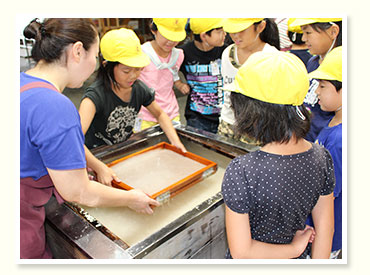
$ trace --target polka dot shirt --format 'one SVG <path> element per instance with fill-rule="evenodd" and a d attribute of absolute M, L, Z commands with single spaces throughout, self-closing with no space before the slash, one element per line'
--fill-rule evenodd
<path fill-rule="evenodd" d="M 333 192 L 335 182 L 332 158 L 325 148 L 317 144 L 312 144 L 312 148 L 305 152 L 292 155 L 277 155 L 260 151 L 252 152 L 234 159 L 227 167 L 222 184 L 222 195 L 227 206 L 233 211 L 239 213 L 249 213 L 251 235 L 254 240 L 277 244 L 286 244 L 291 242 L 296 231 L 304 229 L 307 217 L 311 212 L 318 200 L 320 195 L 327 195 Z"/>

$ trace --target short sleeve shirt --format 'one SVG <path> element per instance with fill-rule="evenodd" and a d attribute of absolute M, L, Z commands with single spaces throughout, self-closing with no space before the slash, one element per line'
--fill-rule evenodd
<path fill-rule="evenodd" d="M 171 120 L 179 115 L 179 108 L 177 100 L 173 88 L 174 83 L 174 79 L 173 75 L 169 69 L 163 69 L 159 70 L 151 60 L 150 64 L 143 68 L 140 75 L 139 79 L 145 83 L 150 88 L 154 89 L 156 101 L 163 111 L 169 116 Z M 173 70 L 178 72 L 184 59 L 184 54 L 182 49 L 176 49 L 179 50 L 179 55 L 177 60 L 175 64 L 172 68 Z M 140 114 L 143 119 L 147 121 L 156 121 L 155 117 L 145 108 L 141 109 Z M 171 59 L 172 52 L 165 58 L 158 56 L 159 60 L 163 63 L 168 63 Z M 149 44 L 150 46 L 150 42 L 146 42 L 145 44 Z"/>
<path fill-rule="evenodd" d="M 321 145 L 325 147 L 330 153 L 333 159 L 335 175 L 336 182 L 334 190 L 334 195 L 335 199 L 334 202 L 335 224 L 335 229 L 332 246 L 332 251 L 334 251 L 342 248 L 342 123 L 333 127 L 328 126 L 322 129 L 320 133 L 317 138 L 317 142 Z"/>
<path fill-rule="evenodd" d="M 312 114 L 310 129 L 305 138 L 307 140 L 311 142 L 315 142 L 320 131 L 325 127 L 326 127 L 335 114 L 335 112 L 329 112 L 323 111 L 318 103 L 318 97 L 315 91 L 316 91 L 319 84 L 318 80 L 314 79 L 310 79 L 310 86 L 308 91 L 304 100 L 304 104 L 307 109 L 309 109 Z M 309 73 L 315 70 L 319 67 L 319 56 L 315 55 L 310 58 L 307 63 L 307 69 L 308 73 Z"/>
<path fill-rule="evenodd" d="M 237 48 L 235 44 L 231 44 L 223 51 L 221 61 L 221 72 L 223 80 L 223 88 L 226 89 L 224 92 L 224 103 L 221 110 L 220 116 L 222 121 L 224 121 L 229 124 L 235 124 L 235 118 L 234 113 L 231 107 L 230 93 L 231 92 L 226 90 L 232 90 L 231 91 L 235 90 L 234 83 L 235 77 L 238 71 L 238 69 L 231 60 L 232 58 L 238 65 L 239 63 L 237 52 Z M 265 42 L 265 45 L 262 51 L 265 52 L 279 52 L 276 48 Z M 234 54 L 231 59 L 230 56 L 232 49 L 234 49 Z"/>
<path fill-rule="evenodd" d="M 327 195 L 333 192 L 335 182 L 332 158 L 327 150 L 318 144 L 312 144 L 312 148 L 305 152 L 292 155 L 277 155 L 260 151 L 252 152 L 234 159 L 227 168 L 222 185 L 222 193 L 225 203 L 232 211 L 249 215 L 252 239 L 275 244 L 286 244 L 291 242 L 296 231 L 304 229 L 306 218 L 311 212 L 321 195 Z"/>
<path fill-rule="evenodd" d="M 129 102 L 125 102 L 118 97 L 112 90 L 111 88 L 104 87 L 102 81 L 98 80 L 88 87 L 82 99 L 87 98 L 91 99 L 95 106 L 96 112 L 91 124 L 85 136 L 85 143 L 88 148 L 92 148 L 104 145 L 110 145 L 125 141 L 132 135 L 136 118 L 142 106 L 149 106 L 154 100 L 154 90 L 149 88 L 140 80 L 135 81 L 132 87 L 131 97 Z"/>
<path fill-rule="evenodd" d="M 189 114 L 199 115 L 203 118 L 210 119 L 218 122 L 219 115 L 223 100 L 222 90 L 220 90 L 222 85 L 221 64 L 221 59 L 222 53 L 226 47 L 215 47 L 209 51 L 206 52 L 202 51 L 196 47 L 194 41 L 191 41 L 179 47 L 181 47 L 184 51 L 185 57 L 180 69 L 183 73 L 191 89 L 190 93 L 188 97 L 185 112 L 185 117 Z"/>
<path fill-rule="evenodd" d="M 67 97 L 60 93 L 51 89 L 45 88 L 34 88 L 20 93 L 20 178 L 30 177 L 36 180 L 48 173 L 46 168 L 57 170 L 65 170 L 85 168 L 86 164 L 84 148 L 84 138 L 81 127 L 79 114 L 73 103 Z M 20 78 L 20 86 L 36 81 L 49 82 L 29 75 L 25 73 L 21 73 Z"/>

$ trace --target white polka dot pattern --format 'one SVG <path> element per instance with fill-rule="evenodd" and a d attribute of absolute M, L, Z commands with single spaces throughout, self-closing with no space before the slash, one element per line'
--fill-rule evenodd
<path fill-rule="evenodd" d="M 312 144 L 312 148 L 305 152 L 293 155 L 277 155 L 259 151 L 254 152 L 235 158 L 228 166 L 225 173 L 222 186 L 222 195 L 227 206 L 236 213 L 249 213 L 252 239 L 269 243 L 282 244 L 290 243 L 296 231 L 304 228 L 306 219 L 314 207 L 320 195 L 326 195 L 332 193 L 335 184 L 332 158 L 327 150 L 318 144 Z"/>

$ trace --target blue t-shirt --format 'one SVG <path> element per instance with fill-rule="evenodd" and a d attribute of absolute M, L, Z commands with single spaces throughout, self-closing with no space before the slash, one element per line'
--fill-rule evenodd
<path fill-rule="evenodd" d="M 334 232 L 332 251 L 334 251 L 342 248 L 342 123 L 333 127 L 325 127 L 320 133 L 317 138 L 317 142 L 325 147 L 330 153 L 332 157 L 334 165 L 334 170 L 336 181 L 334 192 L 334 196 L 335 198 L 334 203 L 335 225 L 335 234 Z"/>
<path fill-rule="evenodd" d="M 335 113 L 333 112 L 328 112 L 321 110 L 320 106 L 318 103 L 318 98 L 315 92 L 318 86 L 318 81 L 315 79 L 310 79 L 310 85 L 309 90 L 304 100 L 304 105 L 311 111 L 312 115 L 311 123 L 309 133 L 305 136 L 306 140 L 313 142 L 317 139 L 317 136 L 324 127 L 327 126 L 330 121 L 333 117 Z M 315 56 L 311 57 L 307 63 L 307 69 L 308 73 L 309 73 L 315 70 L 319 67 L 319 56 Z"/>
<path fill-rule="evenodd" d="M 84 136 L 81 127 L 79 114 L 72 102 L 64 95 L 51 89 L 45 88 L 34 88 L 20 93 L 20 178 L 31 177 L 36 180 L 48 173 L 46 168 L 57 170 L 65 170 L 85 168 L 86 164 L 84 146 Z M 25 73 L 21 73 L 20 78 L 20 86 L 36 81 L 49 82 L 29 75 Z"/>
<path fill-rule="evenodd" d="M 307 64 L 309 60 L 312 56 L 308 50 L 306 49 L 296 49 L 292 50 L 289 50 L 289 52 L 295 55 L 300 58 L 307 68 Z"/>

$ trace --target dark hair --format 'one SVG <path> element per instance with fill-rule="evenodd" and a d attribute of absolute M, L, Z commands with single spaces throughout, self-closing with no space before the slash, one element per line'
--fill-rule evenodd
<path fill-rule="evenodd" d="M 342 88 L 342 83 L 341 81 L 333 80 L 328 80 L 335 88 L 337 92 Z"/>
<path fill-rule="evenodd" d="M 153 31 L 158 31 L 158 27 L 157 26 L 154 22 L 153 19 L 150 24 L 150 29 Z"/>
<path fill-rule="evenodd" d="M 257 29 L 257 27 L 262 21 L 266 21 L 266 26 L 265 28 L 259 36 L 262 41 L 271 45 L 280 50 L 280 42 L 279 33 L 277 25 L 275 21 L 269 18 L 265 18 L 261 21 L 254 23 L 255 29 Z"/>
<path fill-rule="evenodd" d="M 296 139 L 304 138 L 309 131 L 310 127 L 310 115 L 307 109 L 302 105 L 298 106 L 275 104 L 260 101 L 241 94 L 232 92 L 230 97 L 231 101 L 231 106 L 234 111 L 236 122 L 234 126 L 234 133 L 240 136 L 246 135 L 264 145 L 273 142 L 278 142 L 282 143 L 287 142 L 295 135 Z M 306 119 L 304 121 L 298 116 L 296 108 L 298 108 Z"/>
<path fill-rule="evenodd" d="M 323 23 L 314 23 L 309 25 L 316 31 L 319 32 L 324 31 L 330 28 L 333 25 L 330 23 L 325 22 Z M 339 27 L 339 31 L 334 47 L 342 46 L 342 21 L 337 21 L 339 22 L 332 22 L 335 24 Z"/>
<path fill-rule="evenodd" d="M 151 20 L 150 25 L 150 30 L 154 32 L 158 31 L 158 28 L 156 24 L 155 24 L 153 20 Z M 153 39 L 155 39 L 155 37 L 153 33 L 151 32 Z"/>
<path fill-rule="evenodd" d="M 194 38 L 194 40 L 199 41 L 197 42 L 202 42 L 201 37 L 200 39 L 200 34 L 193 34 Z M 221 27 L 219 28 L 215 28 L 210 30 L 206 32 L 205 31 L 206 35 L 211 36 L 211 32 L 214 30 L 217 30 L 223 28 Z"/>
<path fill-rule="evenodd" d="M 34 39 L 35 43 L 31 51 L 32 57 L 36 62 L 44 60 L 48 63 L 56 61 L 60 59 L 65 49 L 69 44 L 81 41 L 85 50 L 88 50 L 96 41 L 98 34 L 96 27 L 91 19 L 83 18 L 48 18 L 42 24 L 36 19 L 32 20 L 23 32 L 24 36 L 29 39 Z"/>
<path fill-rule="evenodd" d="M 103 83 L 104 87 L 111 87 L 111 83 L 114 86 L 118 88 L 120 86 L 119 85 L 115 79 L 114 72 L 114 67 L 120 64 L 119 62 L 104 61 L 104 60 L 100 54 L 99 60 L 100 64 L 97 75 L 96 80 L 101 80 Z"/>
<path fill-rule="evenodd" d="M 294 32 L 288 31 L 288 36 L 290 40 L 293 44 L 300 45 L 306 44 L 304 43 L 306 42 L 302 41 L 302 38 L 303 34 L 301 33 Z"/>

